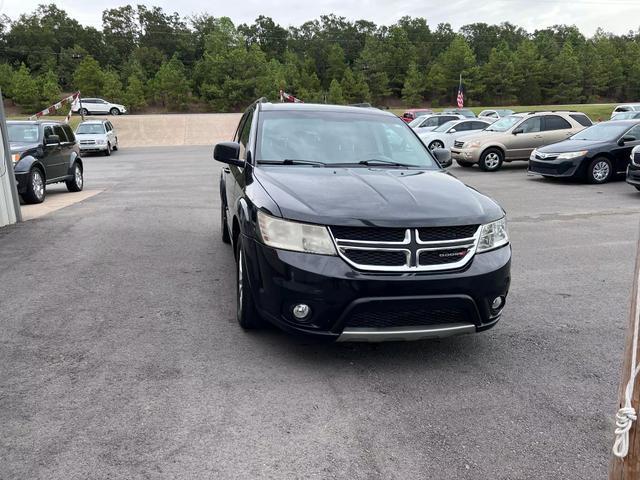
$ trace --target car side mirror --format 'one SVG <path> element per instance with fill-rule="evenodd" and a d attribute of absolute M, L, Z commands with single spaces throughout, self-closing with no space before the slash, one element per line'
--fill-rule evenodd
<path fill-rule="evenodd" d="M 524 133 L 524 130 L 521 128 L 517 128 L 519 129 L 514 129 L 512 133 L 514 135 L 516 135 Z"/>
<path fill-rule="evenodd" d="M 437 149 L 432 150 L 433 156 L 434 155 L 436 160 L 442 168 L 446 168 L 450 167 L 453 163 L 451 153 L 449 149 L 439 148 L 435 148 Z"/>
<path fill-rule="evenodd" d="M 449 133 L 454 133 L 458 131 L 454 128 L 453 128 L 449 130 Z"/>
<path fill-rule="evenodd" d="M 624 136 L 618 141 L 619 146 L 623 146 L 624 144 L 628 142 L 632 142 L 636 141 L 636 138 L 632 136 Z"/>
<path fill-rule="evenodd" d="M 220 162 L 241 167 L 245 167 L 245 161 L 240 159 L 240 144 L 236 142 L 221 142 L 215 145 L 213 155 L 214 159 Z"/>
<path fill-rule="evenodd" d="M 60 137 L 57 135 L 50 135 L 45 138 L 45 145 L 58 145 L 60 142 Z"/>

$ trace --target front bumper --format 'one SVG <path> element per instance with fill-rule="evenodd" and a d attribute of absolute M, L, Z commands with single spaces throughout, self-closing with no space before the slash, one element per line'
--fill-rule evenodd
<path fill-rule="evenodd" d="M 636 186 L 640 186 L 640 168 L 631 163 L 628 165 L 626 175 L 626 182 L 632 185 Z"/>
<path fill-rule="evenodd" d="M 496 312 L 491 309 L 491 302 L 497 297 L 506 298 L 509 289 L 511 249 L 509 245 L 490 252 L 477 254 L 465 268 L 457 271 L 428 273 L 367 273 L 355 270 L 339 257 L 308 254 L 273 249 L 246 237 L 243 242 L 251 292 L 258 310 L 264 318 L 286 331 L 329 340 L 368 341 L 418 339 L 485 330 L 495 325 L 499 319 L 503 305 Z M 291 313 L 293 306 L 302 303 L 311 307 L 311 314 L 305 322 L 297 321 Z"/>
<path fill-rule="evenodd" d="M 81 154 L 82 153 L 92 153 L 103 152 L 107 150 L 107 144 L 101 145 L 93 144 L 95 145 L 81 145 L 79 146 Z"/>
<path fill-rule="evenodd" d="M 464 162 L 471 163 L 478 163 L 480 154 L 480 150 L 476 148 L 458 148 L 452 147 L 451 149 L 452 159 L 456 160 L 460 160 Z"/>
<path fill-rule="evenodd" d="M 580 168 L 586 157 L 578 157 L 578 158 L 566 160 L 539 160 L 529 159 L 528 170 L 529 173 L 555 177 L 572 177 L 579 174 Z"/>

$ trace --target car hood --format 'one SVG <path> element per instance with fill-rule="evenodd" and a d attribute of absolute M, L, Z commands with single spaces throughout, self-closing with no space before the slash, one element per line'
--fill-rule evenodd
<path fill-rule="evenodd" d="M 443 171 L 404 169 L 362 168 L 325 168 L 286 166 L 261 167 L 254 170 L 255 177 L 278 206 L 284 218 L 306 222 L 333 225 L 407 227 L 460 225 L 485 223 L 501 218 L 504 214 L 502 208 L 488 197 L 467 186 L 451 175 Z"/>
<path fill-rule="evenodd" d="M 492 138 L 500 135 L 504 135 L 506 132 L 498 132 L 482 130 L 481 133 L 471 133 L 467 135 L 461 136 L 456 140 L 460 141 L 469 142 L 479 140 L 482 142 L 488 141 Z"/>
<path fill-rule="evenodd" d="M 615 144 L 615 141 L 608 140 L 602 141 L 598 141 L 576 140 L 569 139 L 541 147 L 536 150 L 547 153 L 557 153 L 572 152 L 586 150 L 590 150 L 595 148 L 599 148 L 603 146 Z"/>
<path fill-rule="evenodd" d="M 40 145 L 36 143 L 11 142 L 9 145 L 11 154 L 18 153 L 23 153 L 27 151 L 37 149 Z"/>

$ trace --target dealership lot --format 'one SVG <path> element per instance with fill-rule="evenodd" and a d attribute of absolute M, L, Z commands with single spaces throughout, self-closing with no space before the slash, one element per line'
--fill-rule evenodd
<path fill-rule="evenodd" d="M 482 334 L 416 343 L 317 345 L 299 341 L 276 330 L 245 333 L 235 323 L 234 264 L 230 247 L 219 242 L 218 165 L 211 158 L 211 147 L 126 148 L 110 157 L 85 158 L 86 188 L 104 191 L 81 202 L 0 232 L 0 280 L 3 284 L 0 361 L 1 478 L 355 478 L 417 478 L 570 479 L 603 478 L 607 468 L 638 226 L 640 193 L 622 181 L 598 186 L 544 180 L 526 175 L 524 163 L 507 165 L 494 175 L 453 166 L 450 172 L 498 200 L 508 211 L 514 255 L 512 288 L 503 318 L 495 329 Z"/>

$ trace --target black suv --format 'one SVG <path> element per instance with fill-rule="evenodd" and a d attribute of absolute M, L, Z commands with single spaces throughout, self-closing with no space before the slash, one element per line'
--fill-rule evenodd
<path fill-rule="evenodd" d="M 80 156 L 78 143 L 72 130 L 67 124 L 49 121 L 8 121 L 7 125 L 11 154 L 19 192 L 25 203 L 40 203 L 44 201 L 46 193 L 46 185 L 59 182 L 65 182 L 69 191 L 76 192 L 81 191 L 83 187 L 83 164 Z"/>
<path fill-rule="evenodd" d="M 451 163 L 449 151 L 439 149 L 430 153 L 410 127 L 394 115 L 374 109 L 306 104 L 272 104 L 259 100 L 244 113 L 232 142 L 218 143 L 213 158 L 226 164 L 220 177 L 222 240 L 233 245 L 237 267 L 237 319 L 243 328 L 257 328 L 266 320 L 287 331 L 344 341 L 371 341 L 417 339 L 486 330 L 498 322 L 509 290 L 511 249 L 507 235 L 504 211 L 497 203 L 446 173 L 441 165 Z"/>

